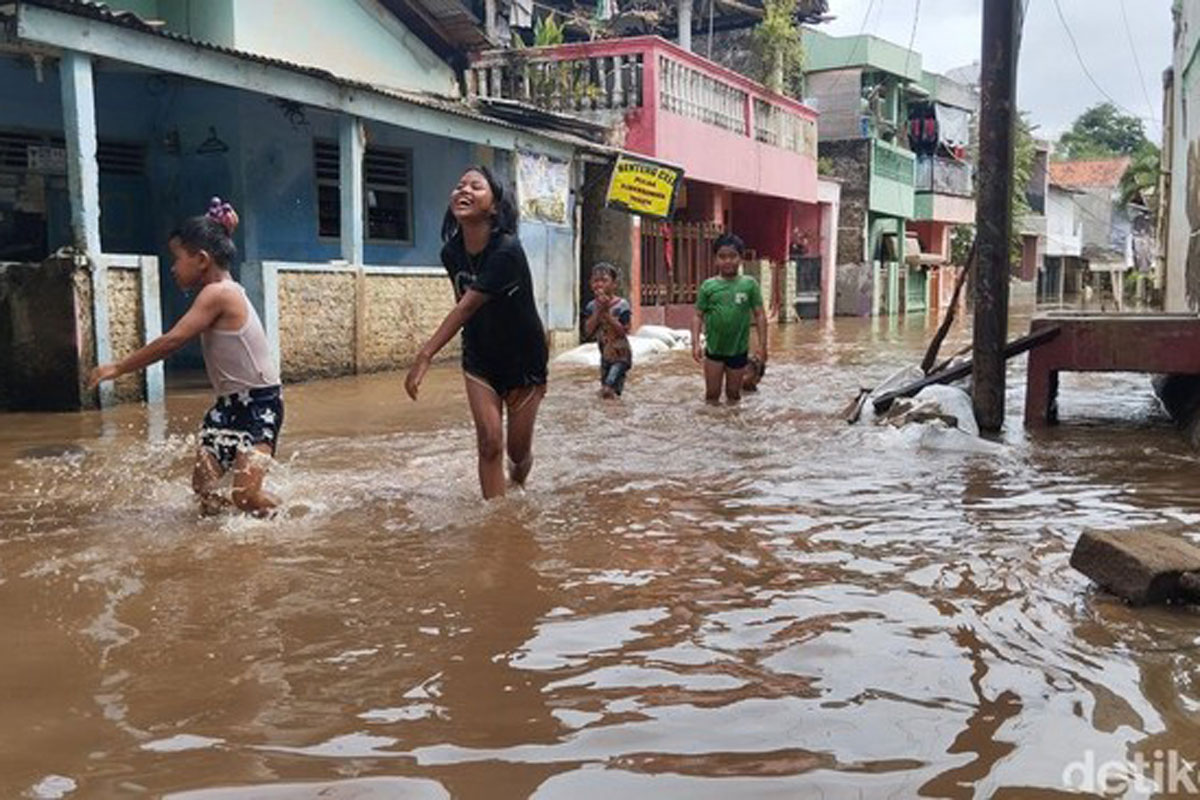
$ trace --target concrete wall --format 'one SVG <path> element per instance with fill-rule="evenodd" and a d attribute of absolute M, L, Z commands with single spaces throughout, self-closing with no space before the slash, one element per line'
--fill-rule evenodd
<path fill-rule="evenodd" d="M 1080 211 L 1079 218 L 1081 224 L 1082 242 L 1084 246 L 1107 248 L 1111 247 L 1113 207 L 1112 193 L 1109 189 L 1101 187 L 1088 189 L 1077 193 L 1074 199 Z"/>
<path fill-rule="evenodd" d="M 455 72 L 376 0 L 234 0 L 234 46 L 238 49 L 326 69 L 338 75 L 382 86 L 454 96 L 459 93 Z"/>
<path fill-rule="evenodd" d="M 759 284 L 763 300 L 764 310 L 767 314 L 776 309 L 772 309 L 772 296 L 774 289 L 774 283 L 775 269 L 769 259 L 757 259 L 743 263 L 742 273 L 755 279 Z"/>
<path fill-rule="evenodd" d="M 1194 311 L 1200 309 L 1200 237 L 1192 234 L 1200 229 L 1200 204 L 1196 200 L 1200 195 L 1200 69 L 1197 51 L 1200 46 L 1200 4 L 1187 2 L 1179 4 L 1179 15 L 1176 24 L 1172 62 L 1172 86 L 1168 93 L 1169 107 L 1165 108 L 1164 153 L 1164 169 L 1169 169 L 1169 183 L 1166 194 L 1167 207 L 1165 275 L 1165 310 L 1169 312 Z"/>
<path fill-rule="evenodd" d="M 789 259 L 788 248 L 790 240 L 791 203 L 781 198 L 741 194 L 734 194 L 732 209 L 732 231 L 740 236 L 757 257 L 781 263 Z"/>
<path fill-rule="evenodd" d="M 863 112 L 861 98 L 862 70 L 856 67 L 806 75 L 805 94 L 813 103 L 820 116 L 818 126 L 819 142 L 861 138 L 863 134 L 861 120 Z"/>
<path fill-rule="evenodd" d="M 834 285 L 834 313 L 839 316 L 869 316 L 872 312 L 873 267 L 868 263 L 838 264 Z"/>
<path fill-rule="evenodd" d="M 279 264 L 276 268 L 278 341 L 282 379 L 289 381 L 404 368 L 411 363 L 416 353 L 454 305 L 451 283 L 441 274 L 414 275 L 392 270 L 360 270 L 336 266 L 325 270 L 309 266 L 294 268 Z M 447 359 L 460 351 L 457 337 L 439 356 Z"/>
<path fill-rule="evenodd" d="M 141 294 L 141 274 L 135 269 L 109 269 L 107 277 L 109 338 L 111 350 L 111 360 L 117 361 L 131 354 L 146 343 L 143 321 Z M 122 376 L 114 382 L 114 395 L 117 402 L 130 402 L 144 399 L 144 373 L 138 372 Z"/>
<path fill-rule="evenodd" d="M 1047 240 L 1044 254 L 1052 257 L 1080 255 L 1082 243 L 1081 236 L 1082 231 L 1073 194 L 1055 186 L 1050 186 L 1047 193 L 1046 208 Z"/>
<path fill-rule="evenodd" d="M 449 280 L 442 276 L 404 277 L 394 275 L 368 274 L 365 278 L 365 339 L 359 366 L 361 371 L 381 371 L 410 365 L 420 348 L 437 327 L 454 304 L 452 289 Z M 457 337 L 440 355 L 445 358 L 456 356 L 460 350 Z"/>
<path fill-rule="evenodd" d="M 673 163 L 683 165 L 690 178 L 745 191 L 755 192 L 815 203 L 817 178 L 816 158 L 757 142 L 752 138 L 734 133 L 704 122 L 660 109 L 655 118 L 655 157 Z"/>
<path fill-rule="evenodd" d="M 873 161 L 893 157 L 908 165 L 907 180 L 898 180 L 882 175 L 873 165 L 870 176 L 869 205 L 871 211 L 907 218 L 913 218 L 915 211 L 915 200 L 912 171 L 915 167 L 915 159 L 909 151 L 878 140 L 870 140 L 873 151 L 872 156 Z"/>
<path fill-rule="evenodd" d="M 0 409 L 70 411 L 95 405 L 96 394 L 85 389 L 86 378 L 96 363 L 92 271 L 67 259 L 51 259 L 41 263 L 0 265 L 0 400 Z M 110 360 L 119 360 L 146 343 L 142 301 L 141 272 L 136 269 L 107 269 L 109 338 Z M 145 399 L 145 372 L 120 377 L 115 383 L 115 399 L 121 403 Z"/>
<path fill-rule="evenodd" d="M 314 273 L 306 272 L 281 272 L 278 279 L 279 333 L 281 377 L 286 381 L 355 373 L 355 277 L 349 272 Z"/>
<path fill-rule="evenodd" d="M 450 95 L 459 94 L 455 71 L 416 37 L 377 0 L 115 0 L 108 5 L 118 9 L 132 11 L 145 19 L 163 19 L 169 31 L 207 42 L 307 66 L 322 68 L 340 76 L 383 86 Z"/>
<path fill-rule="evenodd" d="M 885 72 L 914 81 L 921 81 L 923 77 L 922 58 L 920 53 L 873 35 L 845 36 L 832 36 L 811 28 L 803 28 L 803 43 L 806 53 L 806 68 L 814 73 L 851 66 L 860 66 Z"/>
<path fill-rule="evenodd" d="M 82 357 L 83 347 L 90 353 L 91 338 L 83 335 L 76 309 L 90 307 L 77 300 L 75 265 L 69 261 L 56 261 L 43 264 L 0 264 L 0 376 L 0 407 L 11 410 L 70 410 L 82 407 L 81 374 L 87 363 Z M 78 271 L 86 279 L 86 272 Z"/>
<path fill-rule="evenodd" d="M 586 166 L 582 198 L 582 218 L 580 272 L 580 308 L 591 299 L 590 279 L 592 267 L 597 263 L 606 261 L 615 265 L 621 272 L 620 284 L 622 295 L 634 303 L 633 290 L 633 270 L 635 238 L 633 215 L 605 208 L 608 169 L 604 165 L 590 164 Z M 689 207 L 692 196 L 689 191 Z"/>
<path fill-rule="evenodd" d="M 820 155 L 832 161 L 832 177 L 842 181 L 840 212 L 838 223 L 837 264 L 864 263 L 868 257 L 866 249 L 870 171 L 870 140 L 842 140 L 838 141 L 820 142 Z"/>
<path fill-rule="evenodd" d="M 724 187 L 702 182 L 685 179 L 686 197 L 685 205 L 677 205 L 676 219 L 687 222 L 700 222 L 724 225 L 732 221 L 728 218 L 732 205 L 732 193 Z"/>

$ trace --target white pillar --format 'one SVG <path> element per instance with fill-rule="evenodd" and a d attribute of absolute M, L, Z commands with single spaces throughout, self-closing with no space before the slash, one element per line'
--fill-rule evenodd
<path fill-rule="evenodd" d="M 67 152 L 72 231 L 75 245 L 93 258 L 101 254 L 99 219 L 100 215 L 98 183 L 97 145 L 92 66 L 89 56 L 73 51 L 64 51 L 60 65 L 62 103 Z"/>
<path fill-rule="evenodd" d="M 139 256 L 139 266 L 143 329 L 145 343 L 160 337 L 162 331 L 159 268 L 158 258 L 151 256 Z M 164 400 L 165 388 L 163 361 L 159 361 L 147 367 L 145 377 L 145 399 L 148 404 L 162 404 Z M 160 435 L 151 440 L 162 440 Z"/>
<path fill-rule="evenodd" d="M 693 0 L 678 0 L 678 43 L 681 48 L 690 51 L 692 48 L 692 10 Z"/>
<path fill-rule="evenodd" d="M 341 196 L 340 205 L 341 257 L 351 265 L 362 265 L 364 256 L 364 209 L 365 195 L 363 183 L 363 158 L 365 147 L 365 132 L 362 122 L 357 117 L 343 116 L 340 121 L 339 151 Z"/>
<path fill-rule="evenodd" d="M 496 0 L 485 0 L 485 11 L 484 15 L 485 33 L 488 39 L 494 43 L 497 43 L 497 7 Z"/>
<path fill-rule="evenodd" d="M 69 193 L 73 242 L 89 258 L 92 269 L 93 321 L 96 360 L 99 364 L 111 361 L 107 293 L 107 267 L 102 258 L 100 231 L 100 214 L 96 119 L 92 63 L 89 56 L 68 50 L 63 53 L 60 63 L 61 96 L 67 155 Z M 113 382 L 104 382 L 99 388 L 99 401 L 102 408 L 111 405 L 114 399 Z"/>
<path fill-rule="evenodd" d="M 839 203 L 837 199 L 831 202 L 820 204 L 820 230 L 819 234 L 821 263 L 821 304 L 819 314 L 820 318 L 831 320 L 835 314 L 836 288 L 836 269 Z"/>

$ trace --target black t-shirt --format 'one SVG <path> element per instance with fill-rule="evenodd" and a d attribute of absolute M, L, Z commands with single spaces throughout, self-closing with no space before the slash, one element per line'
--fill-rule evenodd
<path fill-rule="evenodd" d="M 443 246 L 441 258 L 452 282 L 457 300 L 470 288 L 489 295 L 489 299 L 465 323 L 462 334 L 463 369 L 487 380 L 502 394 L 509 389 L 546 382 L 548 352 L 544 329 L 537 310 L 530 270 L 523 248 L 515 235 L 494 233 L 484 251 L 473 256 L 466 252 L 461 234 L 457 234 Z"/>

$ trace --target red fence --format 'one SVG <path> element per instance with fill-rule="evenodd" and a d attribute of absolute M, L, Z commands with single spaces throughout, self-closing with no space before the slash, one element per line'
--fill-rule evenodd
<path fill-rule="evenodd" d="M 712 244 L 723 231 L 720 225 L 709 223 L 669 223 L 643 219 L 641 238 L 641 301 L 644 306 L 657 306 L 694 303 L 699 284 L 717 273 L 712 252 Z"/>

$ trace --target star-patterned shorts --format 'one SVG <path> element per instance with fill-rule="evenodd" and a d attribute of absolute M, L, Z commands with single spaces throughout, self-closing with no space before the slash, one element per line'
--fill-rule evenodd
<path fill-rule="evenodd" d="M 284 414 L 281 387 L 273 386 L 218 397 L 214 406 L 206 413 L 201 427 L 200 446 L 214 456 L 224 471 L 231 469 L 238 454 L 251 449 L 260 444 L 267 444 L 274 456 Z"/>

